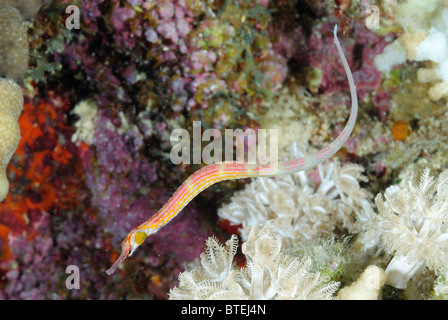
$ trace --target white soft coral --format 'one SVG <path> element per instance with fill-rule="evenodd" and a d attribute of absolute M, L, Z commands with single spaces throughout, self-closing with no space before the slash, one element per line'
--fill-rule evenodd
<path fill-rule="evenodd" d="M 414 179 L 414 175 L 403 180 L 399 186 L 392 186 L 386 189 L 384 195 L 385 201 L 380 193 L 375 200 L 378 210 L 378 215 L 369 208 L 370 222 L 366 226 L 365 242 L 376 243 L 390 255 L 394 255 L 386 270 L 387 283 L 398 288 L 406 288 L 408 280 L 419 273 L 426 267 L 437 272 L 442 272 L 446 270 L 446 261 L 448 261 L 448 171 L 442 172 L 436 180 L 431 176 L 428 168 L 423 171 L 418 184 Z"/>
<path fill-rule="evenodd" d="M 171 289 L 169 295 L 170 299 L 176 300 L 193 299 L 197 300 L 212 299 L 244 299 L 246 295 L 239 283 L 242 276 L 234 266 L 233 259 L 237 249 L 238 243 L 237 237 L 234 235 L 226 242 L 225 246 L 221 245 L 216 238 L 212 237 L 207 239 L 205 252 L 201 254 L 201 264 L 192 263 L 187 265 L 187 270 L 179 275 L 179 286 Z"/>
<path fill-rule="evenodd" d="M 356 233 L 357 221 L 363 219 L 363 207 L 370 203 L 371 194 L 360 186 L 360 182 L 364 182 L 368 179 L 362 175 L 363 167 L 355 164 L 347 164 L 343 165 L 337 160 L 331 160 L 319 165 L 316 172 L 311 171 L 298 173 L 270 178 L 256 178 L 242 190 L 238 192 L 232 197 L 231 202 L 219 209 L 218 214 L 221 218 L 228 220 L 234 225 L 243 225 L 240 230 L 242 239 L 247 239 L 251 227 L 256 225 L 263 226 L 268 220 L 274 220 L 280 234 L 285 239 L 287 248 L 293 243 L 305 240 L 309 240 L 320 234 L 331 234 L 335 228 L 346 229 Z M 305 154 L 304 149 L 294 142 L 291 149 L 291 158 L 299 158 Z"/>
<path fill-rule="evenodd" d="M 242 249 L 248 260 L 247 268 L 243 271 L 243 282 L 246 288 L 250 288 L 250 299 L 296 299 L 303 300 L 332 299 L 334 293 L 339 286 L 338 282 L 331 281 L 326 277 L 322 276 L 319 272 L 315 273 L 310 272 L 311 258 L 304 258 L 300 260 L 294 257 L 281 253 L 281 238 L 273 232 L 272 224 L 270 221 L 265 227 L 261 228 L 256 226 L 252 228 L 249 236 L 249 240 L 243 244 Z"/>
<path fill-rule="evenodd" d="M 273 231 L 272 221 L 262 228 L 256 226 L 251 229 L 248 241 L 243 244 L 242 249 L 247 259 L 247 267 L 238 270 L 232 262 L 237 246 L 237 239 L 234 235 L 223 247 L 214 238 L 210 238 L 207 242 L 206 252 L 201 255 L 201 265 L 190 268 L 179 275 L 179 286 L 172 289 L 169 294 L 170 299 L 275 299 L 332 299 L 340 283 L 332 281 L 318 273 L 309 272 L 311 261 L 308 257 L 301 260 L 281 252 L 282 244 L 281 237 Z"/>

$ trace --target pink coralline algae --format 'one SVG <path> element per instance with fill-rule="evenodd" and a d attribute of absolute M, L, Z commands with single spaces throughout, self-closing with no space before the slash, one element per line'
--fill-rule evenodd
<path fill-rule="evenodd" d="M 391 106 L 391 101 L 392 95 L 390 92 L 384 91 L 379 91 L 372 99 L 377 112 L 378 117 L 383 121 L 387 120 L 386 119 Z"/>
<path fill-rule="evenodd" d="M 147 92 L 137 101 L 144 107 L 150 98 L 157 108 L 171 107 L 174 116 L 197 109 L 189 115 L 195 119 L 202 116 L 207 126 L 215 126 L 202 113 L 225 100 L 231 112 L 233 108 L 244 109 L 257 104 L 260 100 L 279 88 L 288 74 L 287 62 L 288 58 L 274 50 L 275 43 L 270 40 L 268 29 L 270 21 L 267 1 L 260 4 L 253 0 L 236 3 L 227 0 L 219 9 L 204 2 L 174 1 L 143 2 L 95 1 L 81 10 L 84 20 L 83 29 L 95 32 L 95 41 L 91 42 L 84 33 L 74 34 L 76 41 L 66 44 L 66 55 L 60 58 L 76 73 L 85 73 L 93 88 L 97 89 L 98 98 L 106 104 L 113 104 L 119 101 L 133 104 L 136 92 Z M 242 112 L 234 112 L 236 120 L 246 115 Z M 101 29 L 97 28 L 100 23 L 106 27 Z M 155 93 L 152 98 L 147 95 L 151 92 Z M 166 113 L 159 117 L 168 117 Z"/>
<path fill-rule="evenodd" d="M 153 214 L 153 210 L 159 207 L 162 203 L 153 200 L 160 198 L 161 190 L 154 191 L 157 175 L 158 163 L 148 161 L 145 157 L 141 156 L 146 146 L 143 141 L 143 136 L 137 128 L 124 130 L 119 132 L 121 124 L 117 121 L 109 118 L 106 111 L 100 111 L 91 148 L 83 148 L 80 154 L 87 174 L 87 183 L 92 192 L 93 198 L 98 206 L 100 217 L 106 221 L 105 231 L 113 235 L 113 245 L 118 246 L 129 228 L 133 228 L 145 220 L 147 216 Z"/>
<path fill-rule="evenodd" d="M 346 52 L 352 54 L 347 54 L 347 60 L 352 69 L 353 75 L 357 88 L 357 93 L 360 100 L 362 100 L 380 87 L 381 79 L 381 74 L 376 68 L 373 63 L 373 59 L 377 54 L 381 53 L 384 48 L 390 41 L 383 37 L 378 37 L 371 31 L 366 29 L 362 23 L 354 21 L 353 26 L 353 37 L 342 37 L 341 42 Z M 337 59 L 335 47 L 333 46 L 332 34 L 335 22 L 330 23 L 324 23 L 316 26 L 308 42 L 309 50 L 309 61 L 312 66 L 318 69 L 322 70 L 322 75 L 320 89 L 325 94 L 337 93 L 343 91 L 347 91 L 347 82 L 343 72 L 343 68 Z"/>
<path fill-rule="evenodd" d="M 58 272 L 54 272 L 51 259 L 53 256 L 53 242 L 49 230 L 49 221 L 48 216 L 42 216 L 40 220 L 35 226 L 36 230 L 39 234 L 32 242 L 28 241 L 23 235 L 19 235 L 10 237 L 10 244 L 13 253 L 18 257 L 17 261 L 18 267 L 8 270 L 5 276 L 8 282 L 4 291 L 0 291 L 0 298 L 5 299 L 45 299 L 48 292 L 54 291 L 53 299 L 61 298 L 55 291 L 59 278 Z M 46 264 L 46 268 L 41 267 Z"/>
<path fill-rule="evenodd" d="M 122 7 L 118 5 L 114 8 L 111 19 L 112 26 L 117 30 L 123 30 L 125 26 L 125 22 L 129 19 L 134 17 L 135 15 L 135 11 L 131 8 L 126 7 Z"/>
<path fill-rule="evenodd" d="M 227 1 L 217 7 L 204 2 L 176 1 L 105 1 L 94 0 L 82 8 L 83 27 L 80 32 L 73 32 L 73 41 L 65 44 L 65 52 L 58 57 L 74 80 L 75 88 L 94 99 L 98 106 L 98 120 L 92 145 L 81 153 L 87 181 L 99 210 L 99 217 L 106 221 L 105 229 L 114 235 L 112 244 L 115 248 L 125 231 L 147 218 L 148 212 L 144 207 L 157 208 L 154 192 L 147 192 L 154 187 L 167 192 L 167 182 L 183 179 L 185 167 L 174 171 L 168 160 L 169 132 L 175 127 L 189 128 L 192 120 L 201 119 L 204 126 L 222 128 L 236 123 L 247 116 L 249 108 L 255 109 L 264 98 L 268 97 L 282 85 L 289 71 L 287 65 L 289 51 L 277 52 L 275 43 L 269 35 L 270 15 L 268 2 L 247 1 L 237 2 Z M 133 212 L 119 225 L 123 215 L 124 207 Z M 129 125 L 121 129 L 123 119 Z M 78 82 L 77 78 L 84 78 L 83 84 Z"/>
<path fill-rule="evenodd" d="M 16 175 L 12 185 L 14 190 L 0 206 L 0 234 L 1 238 L 0 273 L 0 299 L 111 299 L 131 297 L 138 294 L 148 297 L 166 298 L 166 293 L 175 283 L 184 263 L 198 257 L 202 250 L 204 240 L 211 234 L 203 214 L 192 204 L 170 229 L 162 230 L 132 262 L 139 264 L 142 260 L 151 260 L 152 268 L 132 268 L 132 275 L 120 275 L 120 271 L 115 278 L 108 277 L 103 271 L 109 267 L 115 251 L 129 228 L 133 228 L 155 212 L 164 202 L 171 191 L 154 185 L 157 181 L 156 168 L 144 158 L 137 156 L 142 145 L 142 136 L 135 130 L 129 130 L 119 133 L 118 128 L 123 124 L 111 120 L 101 111 L 93 146 L 88 147 L 83 143 L 76 147 L 70 139 L 74 129 L 68 126 L 64 111 L 69 107 L 62 97 L 51 96 L 47 98 L 54 104 L 26 103 L 21 119 L 23 138 L 11 165 L 11 172 Z M 66 288 L 67 266 L 78 266 L 81 279 L 79 291 Z M 153 278 L 161 281 L 149 281 Z"/>

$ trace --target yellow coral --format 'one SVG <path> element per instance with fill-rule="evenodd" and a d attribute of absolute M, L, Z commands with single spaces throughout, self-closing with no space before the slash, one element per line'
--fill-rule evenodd
<path fill-rule="evenodd" d="M 27 37 L 27 30 L 24 24 L 24 21 L 20 13 L 16 8 L 7 5 L 0 8 L 0 75 L 12 79 L 19 81 L 23 80 L 25 74 L 28 69 L 29 51 Z"/>
<path fill-rule="evenodd" d="M 23 108 L 23 95 L 20 86 L 10 80 L 0 78 L 0 160 L 0 201 L 4 201 L 9 189 L 9 183 L 6 176 L 6 168 L 11 158 L 17 147 L 20 140 L 20 128 L 18 123 L 18 119 Z"/>

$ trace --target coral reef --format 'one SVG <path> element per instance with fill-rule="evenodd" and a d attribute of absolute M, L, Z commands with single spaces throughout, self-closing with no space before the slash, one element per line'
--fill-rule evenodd
<path fill-rule="evenodd" d="M 448 299 L 446 233 L 448 133 L 447 37 L 448 5 L 445 0 L 362 1 L 156 0 L 0 0 L 0 201 L 0 299 Z M 145 242 L 144 247 L 109 277 L 104 272 L 116 258 L 120 243 L 128 231 L 156 212 L 186 177 L 198 169 L 197 165 L 173 165 L 170 160 L 171 132 L 179 127 L 191 132 L 194 120 L 201 120 L 201 129 L 278 129 L 280 158 L 289 159 L 317 151 L 340 134 L 348 115 L 349 96 L 346 80 L 333 43 L 333 28 L 337 22 L 342 46 L 355 79 L 359 98 L 359 114 L 354 132 L 336 157 L 311 170 L 293 175 L 220 183 L 198 196 L 175 221 Z M 78 265 L 81 277 L 80 290 L 70 290 L 65 286 L 68 265 Z M 65 28 L 68 4 L 80 7 L 80 29 Z M 368 29 L 366 7 L 376 4 L 381 12 L 379 29 Z"/>
<path fill-rule="evenodd" d="M 97 32 L 103 47 L 89 48 L 84 34 L 74 36 L 76 40 L 66 45 L 65 63 L 76 73 L 85 73 L 89 80 L 104 95 L 99 99 L 108 99 L 116 96 L 123 102 L 133 101 L 133 92 L 141 92 L 142 96 L 138 98 L 143 107 L 153 103 L 169 112 L 160 116 L 159 122 L 168 122 L 164 117 L 168 115 L 184 126 L 183 112 L 189 110 L 191 119 L 202 119 L 207 127 L 227 125 L 245 115 L 237 108 L 246 108 L 280 86 L 287 74 L 286 58 L 274 52 L 267 31 L 270 15 L 268 9 L 256 1 L 226 2 L 218 8 L 207 2 L 199 3 L 179 1 L 160 1 L 160 7 L 150 2 L 128 2 L 110 1 L 108 9 L 98 1 L 94 1 L 83 10 L 84 28 Z M 97 20 L 107 21 L 107 29 L 98 30 Z M 124 57 L 121 52 L 124 45 L 132 54 Z M 95 60 L 91 59 L 91 49 L 95 49 Z M 221 110 L 216 110 L 209 105 L 219 105 Z M 115 72 L 117 68 L 122 70 L 122 76 Z M 99 74 L 95 71 L 99 68 L 103 71 Z M 119 85 L 126 81 L 128 86 Z M 80 60 L 88 63 L 79 64 Z"/>
<path fill-rule="evenodd" d="M 152 265 L 150 269 L 134 268 L 140 264 L 133 265 L 135 275 L 126 275 L 126 270 L 121 271 L 114 280 L 106 277 L 104 270 L 113 258 L 113 244 L 121 240 L 122 234 L 111 235 L 119 230 L 126 231 L 123 227 L 123 212 L 135 222 L 151 214 L 148 208 L 159 207 L 164 199 L 163 194 L 152 189 L 153 198 L 145 202 L 143 196 L 133 204 L 132 211 L 123 211 L 126 195 L 114 195 L 115 189 L 109 191 L 116 199 L 114 212 L 100 212 L 88 186 L 91 181 L 86 176 L 90 171 L 81 166 L 81 157 L 89 151 L 85 143 L 76 144 L 71 142 L 75 129 L 67 124 L 70 106 L 62 97 L 47 94 L 45 102 L 38 98 L 32 102 L 27 98 L 19 121 L 22 133 L 22 139 L 10 163 L 9 172 L 12 190 L 0 208 L 0 273 L 5 281 L 0 284 L 0 299 L 61 299 L 74 298 L 103 299 L 130 298 L 144 295 L 148 298 L 166 298 L 166 294 L 180 272 L 184 262 L 191 260 L 191 256 L 199 256 L 204 241 L 210 232 L 204 224 L 204 216 L 195 208 L 190 206 L 181 219 L 175 222 L 173 230 L 162 230 L 160 236 L 146 247 L 151 253 L 149 258 L 142 254 L 138 261 L 145 261 L 145 266 Z M 65 269 L 70 265 L 79 266 L 82 290 L 67 290 L 65 283 L 67 276 Z M 109 200 L 101 195 L 99 202 L 104 207 Z M 175 243 L 175 250 L 169 246 Z"/>

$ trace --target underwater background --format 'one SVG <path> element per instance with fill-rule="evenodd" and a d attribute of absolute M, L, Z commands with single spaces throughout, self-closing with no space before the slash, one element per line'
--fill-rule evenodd
<path fill-rule="evenodd" d="M 0 299 L 443 299 L 447 297 L 448 237 L 448 121 L 448 1 L 439 0 L 401 0 L 366 1 L 334 0 L 78 0 L 0 0 L 0 192 L 5 198 L 0 204 Z M 172 131 L 181 128 L 193 133 L 193 121 L 201 121 L 202 131 L 211 128 L 224 132 L 226 128 L 279 129 L 279 157 L 291 160 L 323 148 L 340 134 L 350 114 L 349 84 L 332 38 L 335 25 L 355 81 L 359 104 L 356 127 L 345 145 L 334 157 L 318 167 L 289 176 L 223 181 L 198 194 L 171 223 L 149 238 L 110 277 L 105 272 L 121 253 L 121 243 L 131 230 L 158 212 L 182 182 L 205 164 L 173 164 L 170 158 Z"/>

